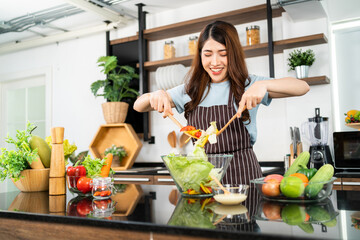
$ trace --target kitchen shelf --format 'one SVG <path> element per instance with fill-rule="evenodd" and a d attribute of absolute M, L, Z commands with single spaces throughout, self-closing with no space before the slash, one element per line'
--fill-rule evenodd
<path fill-rule="evenodd" d="M 228 22 L 236 25 L 258 21 L 267 19 L 267 8 L 266 4 L 265 4 L 255 6 L 222 13 L 200 18 L 168 25 L 145 30 L 144 31 L 144 38 L 151 41 L 164 39 L 199 32 L 208 24 L 216 20 L 220 20 Z M 282 7 L 277 9 L 273 9 L 272 14 L 272 18 L 280 17 L 285 10 Z"/>
<path fill-rule="evenodd" d="M 313 85 L 328 84 L 330 83 L 330 79 L 326 76 L 318 76 L 314 77 L 311 77 L 300 79 L 306 81 L 309 85 Z"/>
<path fill-rule="evenodd" d="M 294 48 L 327 43 L 328 41 L 324 34 L 316 34 L 312 35 L 294 38 L 276 41 L 274 41 L 274 54 L 283 53 L 284 49 L 289 49 Z M 144 63 L 145 69 L 149 71 L 156 71 L 157 67 L 162 67 L 168 65 L 178 64 L 182 64 L 185 66 L 190 66 L 193 58 L 193 54 L 188 56 L 176 57 L 177 58 L 159 60 L 155 61 L 148 61 Z M 268 55 L 268 43 L 262 43 L 257 45 L 249 46 L 245 46 L 243 47 L 246 58 L 248 58 Z"/>
<path fill-rule="evenodd" d="M 195 19 L 172 24 L 154 28 L 150 29 L 145 29 L 143 33 L 144 38 L 148 40 L 152 41 L 175 37 L 199 32 L 208 24 L 216 20 L 220 20 L 224 21 L 229 22 L 235 25 L 243 24 L 267 19 L 267 8 L 266 4 L 262 4 L 256 6 L 240 9 Z M 137 35 L 127 37 L 110 41 L 110 45 L 120 44 L 129 41 L 139 40 Z M 272 18 L 280 17 L 285 10 L 282 8 L 272 9 Z"/>
<path fill-rule="evenodd" d="M 117 124 L 111 124 L 101 125 L 98 130 L 96 134 L 89 147 L 90 150 L 93 156 L 97 158 L 104 158 L 104 151 L 113 145 L 119 146 L 123 146 L 127 154 L 127 156 L 123 158 L 121 162 L 113 161 L 111 166 L 114 171 L 125 170 L 131 168 L 142 146 L 141 142 L 134 130 L 130 124 L 122 123 Z"/>

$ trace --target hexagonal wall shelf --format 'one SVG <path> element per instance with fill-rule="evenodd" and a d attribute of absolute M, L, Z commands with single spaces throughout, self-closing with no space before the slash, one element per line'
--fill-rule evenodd
<path fill-rule="evenodd" d="M 122 159 L 121 163 L 118 161 L 113 161 L 111 167 L 115 171 L 125 170 L 131 168 L 142 146 L 141 142 L 133 128 L 130 124 L 122 123 L 117 124 L 111 124 L 101 125 L 98 130 L 96 134 L 89 147 L 92 154 L 97 158 L 104 158 L 104 151 L 110 147 L 114 144 L 117 146 L 123 146 L 126 152 L 127 152 L 127 156 Z"/>
<path fill-rule="evenodd" d="M 115 208 L 115 212 L 112 214 L 115 216 L 127 216 L 131 214 L 133 212 L 142 196 L 143 192 L 141 186 L 133 184 L 127 184 L 126 188 L 124 192 L 115 194 L 116 195 L 111 196 L 111 199 L 116 202 Z"/>

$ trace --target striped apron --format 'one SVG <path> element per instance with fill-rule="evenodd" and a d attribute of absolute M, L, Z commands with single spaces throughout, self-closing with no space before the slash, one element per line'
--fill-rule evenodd
<path fill-rule="evenodd" d="M 205 144 L 205 150 L 207 154 L 233 154 L 233 158 L 222 181 L 225 184 L 246 184 L 250 185 L 250 180 L 257 178 L 262 177 L 261 169 L 250 142 L 250 136 L 244 124 L 240 119 L 236 118 L 227 128 L 224 132 L 217 137 L 217 143 L 213 144 Z M 218 129 L 221 129 L 231 118 L 237 112 L 234 106 L 233 93 L 230 91 L 227 105 L 220 105 L 208 107 L 197 106 L 188 117 L 188 124 L 200 129 L 206 130 L 210 125 L 210 122 L 215 121 Z"/>

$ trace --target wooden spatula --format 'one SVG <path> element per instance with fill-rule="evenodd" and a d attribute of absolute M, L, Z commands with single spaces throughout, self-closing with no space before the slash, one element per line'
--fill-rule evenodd
<path fill-rule="evenodd" d="M 222 129 L 218 131 L 216 135 L 219 136 L 230 124 L 231 123 L 237 118 L 237 114 L 235 114 L 225 125 Z M 245 105 L 242 111 L 242 112 L 246 109 L 246 105 Z"/>

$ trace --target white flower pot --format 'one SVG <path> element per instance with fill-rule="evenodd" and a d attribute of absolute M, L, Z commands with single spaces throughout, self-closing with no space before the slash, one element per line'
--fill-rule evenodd
<path fill-rule="evenodd" d="M 305 65 L 303 65 L 295 67 L 296 77 L 296 78 L 300 79 L 309 77 L 308 76 L 309 66 Z"/>

